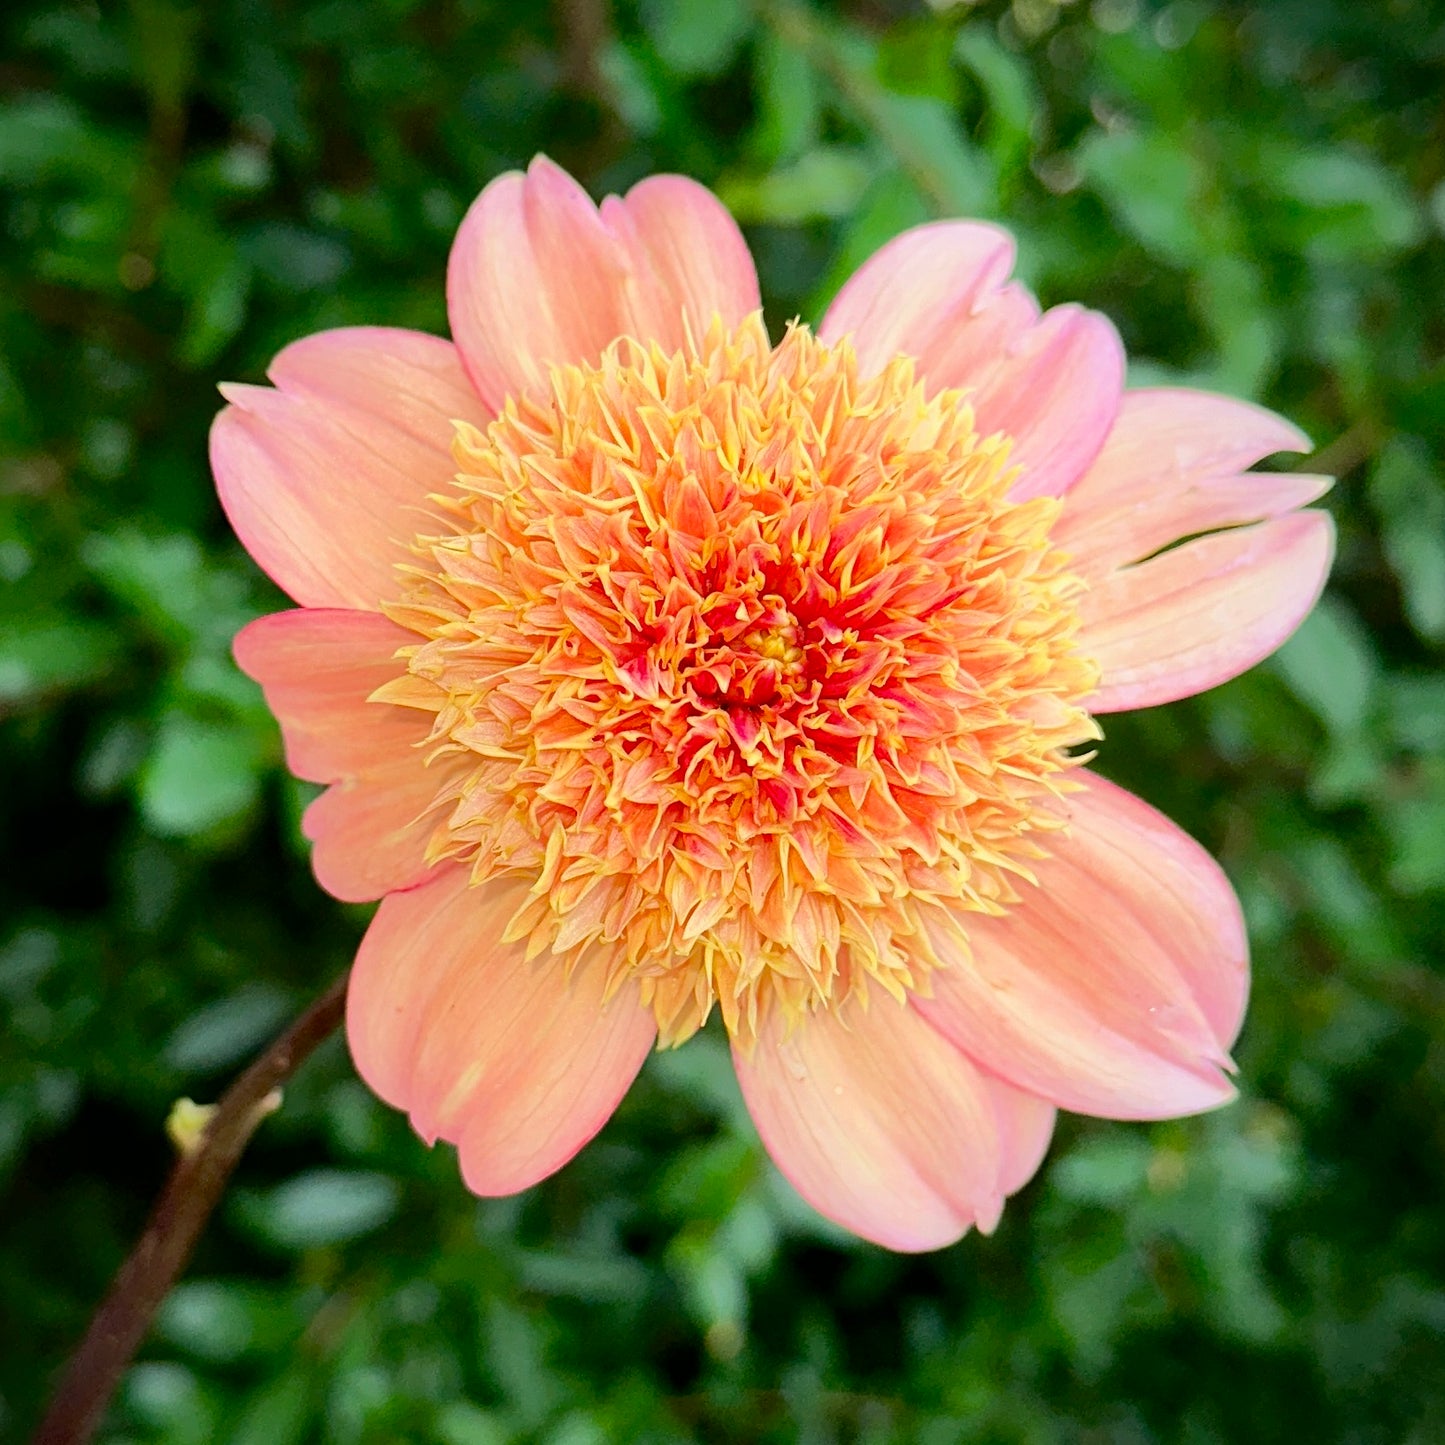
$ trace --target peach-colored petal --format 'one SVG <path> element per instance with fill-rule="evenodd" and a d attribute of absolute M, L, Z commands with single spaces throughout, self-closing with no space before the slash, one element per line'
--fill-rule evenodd
<path fill-rule="evenodd" d="M 423 881 L 431 870 L 425 859 L 426 846 L 435 824 L 434 799 L 447 780 L 443 767 L 424 768 L 419 750 L 337 783 L 309 805 L 302 818 L 302 833 L 313 843 L 312 866 L 319 883 L 336 898 L 349 902 L 368 902 Z"/>
<path fill-rule="evenodd" d="M 980 378 L 972 400 L 980 432 L 1002 431 L 1015 439 L 1009 461 L 1022 470 L 1011 496 L 1014 500 L 1064 495 L 1092 463 L 1108 435 L 1121 400 L 1124 376 L 1124 350 L 1113 324 L 1097 313 L 1066 304 L 1047 311 L 1037 324 L 1016 338 L 986 377 Z M 923 359 L 929 380 L 950 386 L 968 384 L 966 377 L 957 374 L 951 357 L 945 351 Z"/>
<path fill-rule="evenodd" d="M 256 561 L 298 602 L 314 607 L 376 608 L 397 591 L 395 569 L 425 515 L 427 496 L 444 488 L 456 472 L 450 451 L 455 419 L 485 426 L 487 414 L 468 383 L 452 344 L 414 331 L 367 327 L 323 332 L 290 345 L 275 358 L 269 374 L 276 387 L 224 386 L 229 402 L 211 428 L 211 460 L 220 498 L 235 531 Z"/>
<path fill-rule="evenodd" d="M 412 710 L 367 702 L 370 694 L 405 671 L 405 663 L 397 660 L 396 651 L 416 638 L 378 613 L 339 609 L 300 608 L 260 617 L 243 628 L 234 639 L 233 650 L 241 669 L 261 685 L 268 705 L 282 727 L 288 768 L 300 778 L 328 784 L 388 761 L 398 753 L 408 753 L 426 736 L 430 719 Z"/>
<path fill-rule="evenodd" d="M 428 872 L 423 853 L 431 830 L 423 818 L 445 777 L 445 766 L 428 768 L 422 746 L 429 732 L 430 715 L 367 700 L 372 692 L 404 669 L 393 654 L 412 637 L 380 614 L 348 610 L 303 608 L 259 618 L 239 632 L 233 647 L 241 668 L 262 685 L 268 703 L 281 725 L 289 768 L 300 777 L 334 785 L 308 808 L 302 827 L 314 843 L 313 866 L 324 888 L 346 901 L 366 901 L 417 882 Z"/>
<path fill-rule="evenodd" d="M 1089 471 L 1069 492 L 1054 534 L 1079 574 L 1092 579 L 1142 559 L 1182 538 L 1286 514 L 1318 498 L 1331 485 L 1328 478 L 1300 473 L 1250 473 L 1246 469 L 1269 454 L 1309 450 L 1308 438 L 1284 419 L 1260 407 L 1223 396 L 1183 389 L 1157 388 L 1127 392 L 1108 440 Z"/>
<path fill-rule="evenodd" d="M 670 334 L 685 340 L 686 330 L 679 335 L 673 313 L 680 304 L 684 322 L 694 337 L 701 337 L 716 314 L 731 325 L 760 307 L 761 299 L 755 267 L 747 244 L 728 212 L 707 189 L 680 175 L 657 175 L 641 181 L 622 199 L 609 195 L 600 206 L 601 218 L 623 241 L 637 273 L 654 276 L 657 312 L 650 324 L 671 327 Z"/>
<path fill-rule="evenodd" d="M 898 352 L 916 357 L 930 393 L 946 387 L 967 390 L 981 433 L 1006 432 L 1015 441 L 1010 461 L 1022 468 L 1015 498 L 1064 494 L 1094 460 L 1110 431 L 1122 394 L 1125 355 L 1116 331 L 1106 318 L 1075 306 L 1061 306 L 1041 316 L 1029 292 L 1016 283 L 1004 284 L 1013 260 L 1013 245 L 1006 233 L 976 222 L 939 222 L 909 230 L 885 245 L 845 284 L 818 329 L 829 343 L 850 335 L 866 371 L 876 371 Z"/>
<path fill-rule="evenodd" d="M 964 913 L 947 924 L 938 913 L 924 915 L 929 938 L 945 966 L 932 975 L 933 997 L 918 999 L 917 1008 L 952 1043 L 1015 1084 L 1065 1109 L 1106 1117 L 1147 1119 L 1194 1113 L 1231 1098 L 1226 1050 L 1238 1027 L 1247 986 L 1247 945 L 1239 907 L 1225 875 L 1202 848 L 1149 806 L 1093 775 L 1078 774 L 1086 789 L 1067 798 L 1071 830 L 1048 840 L 1052 856 L 1036 865 L 1037 886 L 1022 885 L 1022 899 L 999 919 Z"/>
<path fill-rule="evenodd" d="M 1016 254 L 1013 239 L 1006 231 L 986 223 L 967 221 L 938 221 L 915 227 L 890 240 L 867 260 L 840 289 L 818 327 L 819 338 L 830 345 L 850 337 L 864 375 L 877 373 L 897 354 L 918 356 L 942 346 L 950 335 L 975 324 L 980 310 L 1007 280 Z M 1024 324 L 1037 318 L 1037 308 L 1030 309 Z"/>
<path fill-rule="evenodd" d="M 1051 1103 L 994 1079 L 993 1093 L 1000 1115 L 999 1137 L 1002 1148 L 999 1185 L 1001 1194 L 1006 1198 L 1024 1187 L 1036 1174 L 1046 1155 L 1056 1123 L 1057 1110 Z"/>
<path fill-rule="evenodd" d="M 865 1009 L 855 996 L 839 1010 L 814 1012 L 789 1035 L 777 1014 L 761 1031 L 752 1050 L 734 1045 L 734 1062 L 744 1097 L 770 1155 L 801 1195 L 821 1213 L 863 1237 L 893 1249 L 917 1252 L 949 1245 L 975 1224 L 986 1232 L 996 1224 L 1005 1195 L 1033 1174 L 1046 1146 L 1052 1111 L 980 1070 L 932 1029 L 913 1009 L 876 990 Z"/>
<path fill-rule="evenodd" d="M 448 265 L 447 294 L 451 327 L 469 373 L 482 396 L 496 408 L 510 395 L 536 388 L 545 381 L 549 363 L 595 363 L 614 340 L 626 335 L 673 351 L 703 334 L 716 314 L 731 326 L 761 305 L 755 271 L 744 240 L 726 209 L 702 186 L 679 176 L 653 177 L 621 199 L 609 198 L 599 211 L 576 181 L 540 155 L 524 174 L 510 171 L 490 183 L 470 208 L 457 235 Z"/>
<path fill-rule="evenodd" d="M 1094 585 L 1081 600 L 1078 646 L 1100 666 L 1102 683 L 1087 705 L 1094 714 L 1130 710 L 1176 700 L 1209 689 L 1242 673 L 1276 650 L 1297 629 L 1320 595 L 1334 552 L 1333 520 L 1321 511 L 1304 511 L 1201 538 L 1111 574 Z"/>
<path fill-rule="evenodd" d="M 601 1128 L 631 1084 L 655 1039 L 655 1023 L 632 980 L 604 998 L 605 969 L 596 955 L 583 960 L 568 979 L 559 960 L 547 955 L 526 963 L 523 943 L 502 943 L 504 927 L 526 895 L 526 883 L 511 878 L 470 888 L 467 869 L 451 866 L 423 886 L 385 898 L 365 936 L 352 973 L 347 1012 L 348 1038 L 359 1073 L 382 1098 L 407 1112 L 423 1138 L 457 1143 L 467 1185 L 479 1195 L 503 1195 L 526 1188 L 563 1165 Z"/>

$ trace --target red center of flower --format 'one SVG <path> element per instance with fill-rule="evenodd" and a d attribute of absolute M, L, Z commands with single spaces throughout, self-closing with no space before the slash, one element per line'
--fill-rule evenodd
<path fill-rule="evenodd" d="M 848 346 L 827 347 L 797 327 L 774 349 L 756 318 L 673 356 L 622 340 L 594 367 L 556 368 L 548 393 L 511 401 L 486 432 L 458 428 L 456 490 L 435 499 L 445 523 L 419 540 L 392 618 L 418 635 L 402 676 L 377 697 L 435 713 L 429 748 L 465 765 L 440 794 L 431 854 L 467 861 L 477 878 L 520 873 L 535 885 L 508 932 L 567 965 L 589 951 L 610 959 L 615 978 L 640 976 L 665 1041 L 688 1036 L 717 1001 L 734 1033 L 746 1036 L 764 1008 L 824 1008 L 874 981 L 898 994 L 917 986 L 928 955 L 911 909 L 921 900 L 999 911 L 1013 898 L 1007 873 L 1025 871 L 1070 764 L 1067 748 L 1097 735 L 1079 703 L 1094 687 L 1093 669 L 1073 650 L 1077 585 L 1048 541 L 1056 502 L 1009 502 L 1008 439 L 978 436 L 959 393 L 927 397 L 906 358 L 864 378 Z"/>

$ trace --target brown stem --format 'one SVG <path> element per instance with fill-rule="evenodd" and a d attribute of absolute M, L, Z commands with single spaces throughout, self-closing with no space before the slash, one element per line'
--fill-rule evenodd
<path fill-rule="evenodd" d="M 225 1093 L 192 1145 L 183 1150 L 137 1243 L 121 1267 L 64 1372 L 31 1445 L 86 1445 L 98 1426 L 123 1373 L 146 1336 L 155 1313 L 189 1257 L 256 1127 L 270 1110 L 273 1093 L 340 1024 L 344 1008 L 346 978 L 342 977 L 286 1029 Z"/>

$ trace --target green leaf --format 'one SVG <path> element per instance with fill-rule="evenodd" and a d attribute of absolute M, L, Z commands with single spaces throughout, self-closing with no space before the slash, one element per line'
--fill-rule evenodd
<path fill-rule="evenodd" d="M 104 678 L 118 662 L 116 637 L 104 627 L 88 620 L 35 617 L 9 617 L 0 622 L 0 706 L 18 707 L 86 687 Z"/>
<path fill-rule="evenodd" d="M 838 148 L 827 148 L 808 152 L 793 164 L 763 176 L 726 179 L 718 185 L 718 194 L 739 221 L 791 225 L 819 218 L 849 215 L 874 176 L 875 167 L 862 153 Z"/>
<path fill-rule="evenodd" d="M 39 91 L 0 105 L 0 184 L 24 189 L 62 181 L 122 190 L 134 180 L 135 152 L 122 136 L 91 125 L 69 100 Z"/>
<path fill-rule="evenodd" d="M 1408 619 L 1418 635 L 1430 641 L 1445 640 L 1445 495 L 1425 444 L 1415 437 L 1402 434 L 1387 441 L 1375 462 L 1370 483 L 1371 496 L 1381 516 L 1384 552 L 1399 582 Z"/>
<path fill-rule="evenodd" d="M 123 1397 L 126 1409 L 156 1432 L 154 1438 L 168 1445 L 208 1445 L 215 1440 L 218 1417 L 217 1406 L 193 1371 L 182 1365 L 169 1362 L 146 1362 L 133 1366 L 126 1376 Z"/>
<path fill-rule="evenodd" d="M 1445 776 L 1437 772 L 1429 795 L 1404 799 L 1389 809 L 1391 849 L 1391 884 L 1402 894 L 1413 896 L 1445 889 Z"/>
<path fill-rule="evenodd" d="M 283 991 L 271 985 L 260 983 L 248 986 L 191 1016 L 175 1030 L 164 1049 L 165 1061 L 180 1073 L 210 1073 L 231 1067 L 247 1057 L 272 1036 L 291 1011 L 291 1001 Z"/>
<path fill-rule="evenodd" d="M 1346 604 L 1332 597 L 1323 598 L 1297 632 L 1277 653 L 1272 664 L 1283 676 L 1288 686 L 1320 719 L 1331 733 L 1347 735 L 1360 729 L 1371 707 L 1378 681 L 1376 659 L 1364 629 Z"/>
<path fill-rule="evenodd" d="M 138 780 L 139 804 L 149 826 L 162 837 L 193 837 L 239 820 L 253 807 L 259 794 L 260 752 L 254 733 L 235 724 L 204 722 L 175 713 L 166 719 Z"/>
<path fill-rule="evenodd" d="M 1117 1207 L 1144 1186 L 1152 1151 L 1147 1141 L 1136 1134 L 1098 1136 L 1077 1147 L 1052 1167 L 1049 1176 L 1050 1186 L 1063 1197 L 1076 1202 Z"/>
<path fill-rule="evenodd" d="M 603 48 L 598 56 L 598 70 L 613 108 L 632 131 L 639 136 L 651 136 L 657 133 L 664 123 L 664 109 L 647 67 L 638 57 L 634 48 L 621 41 L 613 41 Z"/>
<path fill-rule="evenodd" d="M 392 1218 L 400 1204 L 401 1192 L 395 1180 L 380 1173 L 320 1168 L 302 1174 L 268 1192 L 237 1199 L 246 1223 L 268 1243 L 285 1250 L 298 1251 L 345 1243 L 374 1232 Z"/>
<path fill-rule="evenodd" d="M 307 1433 L 316 1414 L 316 1372 L 308 1361 L 292 1365 L 276 1378 L 263 1384 L 248 1396 L 248 1400 L 227 1440 L 227 1445 L 302 1445 L 311 1436 Z"/>
<path fill-rule="evenodd" d="M 926 20 L 898 23 L 877 44 L 877 73 L 885 88 L 894 93 L 926 96 L 938 100 L 951 109 L 956 108 L 959 98 L 959 80 L 951 62 L 951 34 L 948 28 Z"/>
<path fill-rule="evenodd" d="M 763 163 L 772 165 L 791 160 L 816 146 L 822 119 L 822 98 L 819 77 L 807 53 L 785 42 L 773 30 L 763 31 L 757 42 L 754 73 L 760 114 L 753 133 L 755 152 Z"/>
<path fill-rule="evenodd" d="M 989 28 L 973 23 L 960 31 L 955 40 L 954 56 L 981 86 L 986 100 L 984 132 L 985 143 L 1003 174 L 1021 171 L 1027 162 L 1035 130 L 1043 117 L 1041 99 L 1033 72 L 1023 59 L 1001 45 Z"/>
<path fill-rule="evenodd" d="M 1078 166 L 1087 183 L 1096 190 L 1126 230 L 1148 251 L 1170 264 L 1184 269 L 1209 258 L 1212 250 L 1195 214 L 1205 180 L 1195 156 L 1177 138 L 1159 131 L 1094 131 L 1078 151 Z"/>
<path fill-rule="evenodd" d="M 714 76 L 729 68 L 752 24 L 749 6 L 712 0 L 641 0 L 641 16 L 648 35 L 662 60 L 672 69 L 684 76 Z"/>
<path fill-rule="evenodd" d="M 209 559 L 193 536 L 181 534 L 154 535 L 123 527 L 107 535 L 91 535 L 82 542 L 81 555 L 89 569 L 118 598 L 131 607 L 178 651 L 198 646 L 225 648 L 238 628 L 253 615 L 247 605 L 245 580 L 238 571 Z"/>
<path fill-rule="evenodd" d="M 508 1445 L 515 1437 L 494 1413 L 483 1410 L 463 1400 L 455 1400 L 443 1407 L 436 1420 L 437 1436 L 442 1445 Z"/>
<path fill-rule="evenodd" d="M 156 1328 L 161 1337 L 200 1359 L 212 1362 L 229 1362 L 243 1357 L 256 1337 L 254 1300 L 240 1286 L 215 1280 L 182 1281 L 167 1297 L 157 1317 Z"/>
<path fill-rule="evenodd" d="M 1342 149 L 1321 150 L 1272 152 L 1270 182 L 1281 194 L 1307 209 L 1298 229 L 1306 248 L 1321 260 L 1379 259 L 1410 247 L 1423 237 L 1423 217 L 1400 177 L 1371 156 Z"/>

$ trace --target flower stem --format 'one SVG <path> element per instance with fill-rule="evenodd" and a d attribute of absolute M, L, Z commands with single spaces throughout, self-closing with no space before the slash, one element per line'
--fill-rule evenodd
<path fill-rule="evenodd" d="M 346 976 L 341 977 L 277 1038 L 225 1093 L 193 1138 L 180 1144 L 181 1154 L 136 1244 L 121 1267 L 62 1376 L 31 1445 L 83 1445 L 92 1438 L 124 1372 L 148 1332 L 155 1313 L 188 1259 L 256 1127 L 275 1106 L 274 1092 L 339 1025 L 344 1011 Z"/>

